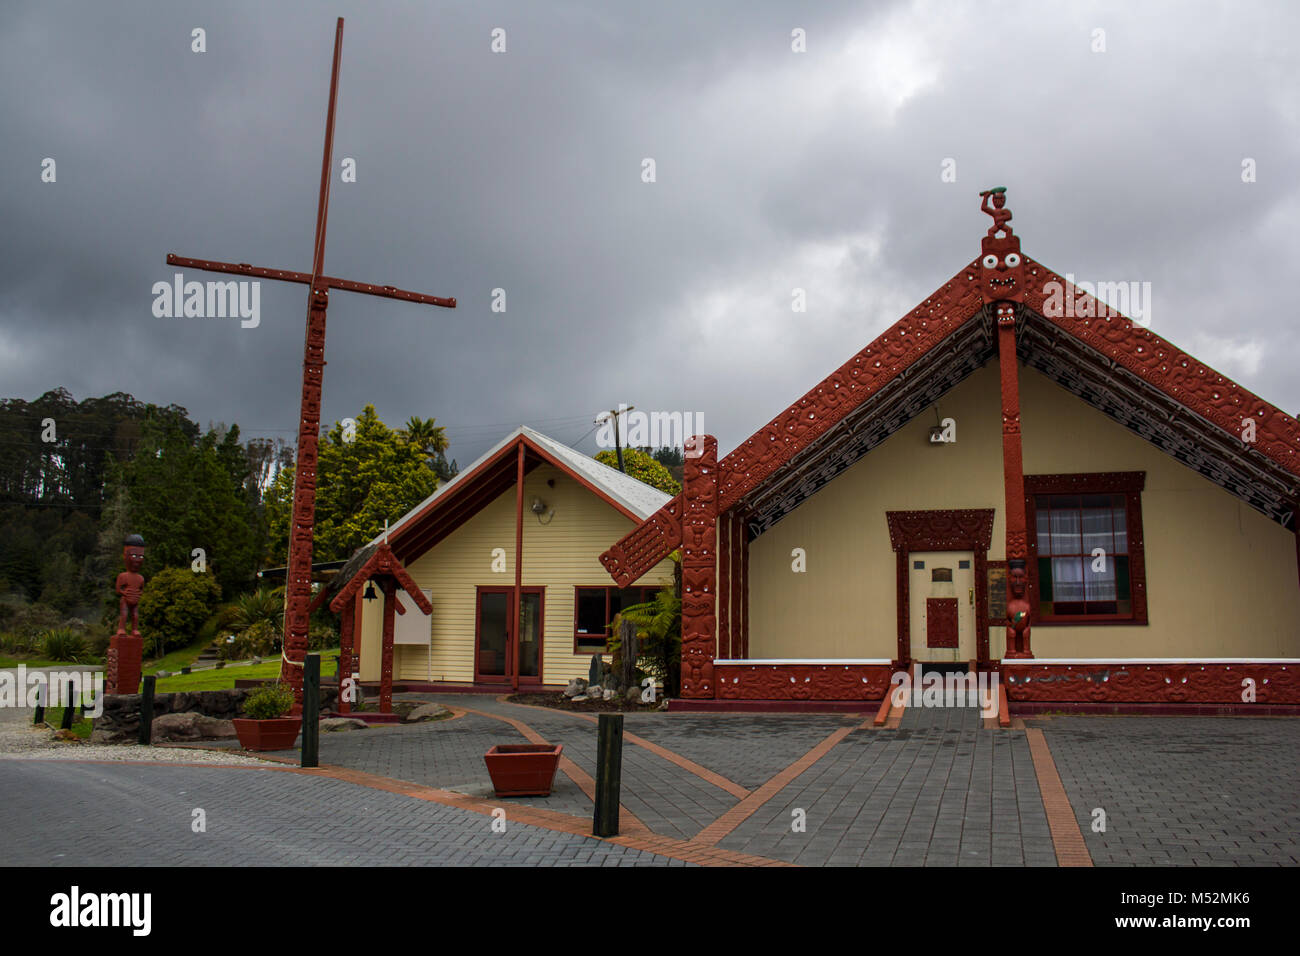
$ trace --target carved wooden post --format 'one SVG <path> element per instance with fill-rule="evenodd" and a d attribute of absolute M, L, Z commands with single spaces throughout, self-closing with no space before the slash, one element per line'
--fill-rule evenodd
<path fill-rule="evenodd" d="M 340 653 L 337 678 L 338 686 L 338 713 L 347 714 L 351 712 L 350 695 L 347 691 L 351 685 L 344 682 L 351 680 L 353 669 L 353 655 L 356 609 L 356 598 L 354 597 L 346 602 L 340 617 Z"/>
<path fill-rule="evenodd" d="M 681 695 L 685 698 L 714 698 L 713 662 L 716 656 L 717 504 L 717 439 L 706 435 L 694 437 L 688 447 L 684 469 L 683 507 Z"/>
<path fill-rule="evenodd" d="M 392 713 L 392 693 L 395 611 L 397 600 L 397 583 L 390 578 L 383 582 L 384 602 L 381 660 L 380 713 Z"/>
<path fill-rule="evenodd" d="M 620 630 L 620 655 L 622 686 L 625 693 L 628 688 L 634 688 L 638 686 L 636 675 L 639 653 L 638 634 L 636 626 L 631 620 L 622 620 Z"/>
<path fill-rule="evenodd" d="M 1006 539 L 1009 587 L 1014 589 L 1018 579 L 1021 590 L 1017 598 L 1008 594 L 1006 658 L 1030 658 L 1029 633 L 1029 606 L 1023 595 L 1026 562 L 1028 558 L 1016 344 L 1016 318 L 1025 293 L 1025 272 L 1018 239 L 1009 224 L 1012 217 L 1010 210 L 1005 208 L 1005 188 L 997 187 L 981 193 L 983 211 L 993 217 L 993 224 L 981 241 L 980 280 L 981 293 L 996 322 L 1001 387 Z"/>

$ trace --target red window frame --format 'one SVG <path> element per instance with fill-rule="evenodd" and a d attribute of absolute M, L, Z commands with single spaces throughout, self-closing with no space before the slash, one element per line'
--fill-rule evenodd
<path fill-rule="evenodd" d="M 608 653 L 609 624 L 613 616 L 610 612 L 610 597 L 612 593 L 628 590 L 641 592 L 640 599 L 633 603 L 644 603 L 650 601 L 665 585 L 635 586 L 625 588 L 603 585 L 575 585 L 574 589 L 573 610 L 573 654 L 580 655 L 599 653 Z M 578 626 L 579 591 L 601 590 L 605 592 L 605 635 L 601 642 L 602 646 L 598 649 L 592 646 L 579 648 L 579 639 L 593 646 L 596 640 L 591 633 L 579 634 Z"/>
<path fill-rule="evenodd" d="M 1031 606 L 1031 624 L 1068 625 L 1148 624 L 1147 594 L 1141 506 L 1141 495 L 1145 481 L 1145 472 L 1024 475 L 1028 552 L 1028 595 Z M 1123 495 L 1125 500 L 1126 526 L 1130 587 L 1130 612 L 1126 614 L 1054 614 L 1047 617 L 1041 613 L 1040 584 L 1038 568 L 1039 550 L 1037 536 L 1037 497 L 1049 495 L 1085 496 L 1090 495 Z"/>

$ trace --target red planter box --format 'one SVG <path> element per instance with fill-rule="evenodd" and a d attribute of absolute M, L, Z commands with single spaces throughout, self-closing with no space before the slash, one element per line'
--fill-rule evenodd
<path fill-rule="evenodd" d="M 562 745 L 524 744 L 520 745 L 495 745 L 484 756 L 497 797 L 520 796 L 549 796 L 562 751 Z"/>
<path fill-rule="evenodd" d="M 236 718 L 232 721 L 240 743 L 244 749 L 259 751 L 272 751 L 289 749 L 293 747 L 301 727 L 301 716 L 290 716 L 260 720 Z"/>

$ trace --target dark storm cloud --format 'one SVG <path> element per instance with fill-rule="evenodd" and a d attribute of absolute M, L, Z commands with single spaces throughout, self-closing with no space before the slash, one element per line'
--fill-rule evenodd
<path fill-rule="evenodd" d="M 418 413 L 450 426 L 451 452 L 463 465 L 521 421 L 570 442 L 590 431 L 592 414 L 621 400 L 648 408 L 700 411 L 726 452 L 973 258 L 984 226 L 977 189 L 1005 183 L 1027 253 L 1080 279 L 1151 281 L 1155 330 L 1289 411 L 1300 409 L 1300 387 L 1291 371 L 1300 349 L 1287 308 L 1297 209 L 1296 13 L 1285 4 L 1067 5 L 819 4 L 812 14 L 793 3 L 591 4 L 8 4 L 0 14 L 0 394 L 30 397 L 62 384 L 79 398 L 122 389 L 154 402 L 184 404 L 199 421 L 238 421 L 248 434 L 294 434 L 306 290 L 263 281 L 260 327 L 242 330 L 237 320 L 154 318 L 151 285 L 172 279 L 166 252 L 308 270 L 335 14 L 346 16 L 326 271 L 460 299 L 454 312 L 341 293 L 331 298 L 324 417 L 332 422 L 372 401 L 390 425 Z M 40 183 L 40 160 L 57 159 L 58 183 Z M 342 158 L 356 158 L 357 183 L 338 181 Z M 809 312 L 791 313 L 792 288 L 807 289 Z M 492 28 L 506 29 L 508 53 L 490 53 Z M 191 28 L 207 30 L 207 53 L 190 52 Z M 791 53 L 790 30 L 806 29 L 808 53 Z M 1243 158 L 1258 161 L 1259 182 L 1241 183 Z M 642 158 L 656 159 L 658 182 L 640 182 Z M 490 311 L 492 289 L 506 289 L 508 312 Z M 957 183 L 940 181 L 945 158 L 957 161 Z M 1092 53 L 1094 29 L 1105 29 L 1106 52 Z"/>

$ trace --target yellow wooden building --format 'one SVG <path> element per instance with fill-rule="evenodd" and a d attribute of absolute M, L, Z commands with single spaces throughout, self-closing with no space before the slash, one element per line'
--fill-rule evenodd
<path fill-rule="evenodd" d="M 592 654 L 606 652 L 607 625 L 621 607 L 647 599 L 672 579 L 672 561 L 663 560 L 625 587 L 612 586 L 599 561 L 601 551 L 667 502 L 670 496 L 527 427 L 518 428 L 353 556 L 330 591 L 345 589 L 384 542 L 433 608 L 424 616 L 403 589 L 353 585 L 354 668 L 363 684 L 385 682 L 413 689 L 470 687 L 489 688 L 563 687 L 572 677 L 586 677 Z M 398 602 L 392 622 L 391 672 L 385 676 L 383 631 L 386 601 Z M 517 623 L 511 600 L 519 593 Z"/>

